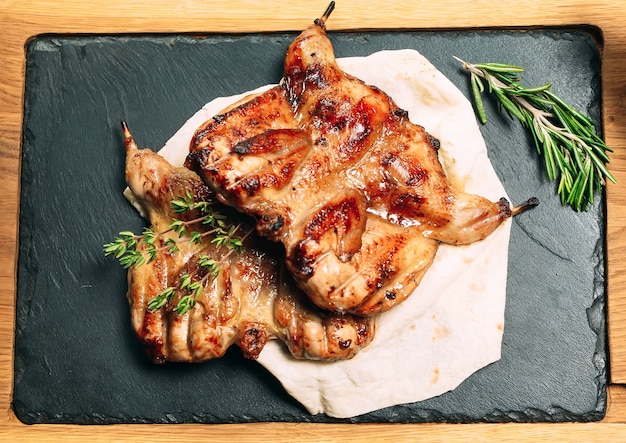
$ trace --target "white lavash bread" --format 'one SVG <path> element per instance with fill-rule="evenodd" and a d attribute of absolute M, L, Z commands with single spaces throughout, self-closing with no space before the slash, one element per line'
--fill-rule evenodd
<path fill-rule="evenodd" d="M 312 414 L 324 413 L 331 417 L 347 418 L 390 406 L 424 400 L 454 389 L 474 372 L 500 359 L 505 307 L 508 249 L 511 221 L 509 220 L 484 241 L 465 246 L 441 245 L 434 262 L 413 294 L 402 304 L 379 316 L 373 343 L 350 360 L 335 362 L 300 361 L 293 358 L 281 343 L 273 341 L 267 344 L 257 360 L 277 377 L 287 391 Z M 441 142 L 439 156 L 446 173 L 456 186 L 494 200 L 507 196 L 488 158 L 485 144 L 476 122 L 471 104 L 455 86 L 425 58 L 414 50 L 380 51 L 370 56 L 338 59 L 341 69 L 388 93 L 400 107 L 408 111 L 410 120 L 421 125 Z M 190 138 L 198 126 L 234 102 L 249 94 L 270 88 L 266 86 L 237 96 L 218 98 L 205 105 L 169 140 L 160 153 L 173 164 L 181 165 L 187 155 Z"/>

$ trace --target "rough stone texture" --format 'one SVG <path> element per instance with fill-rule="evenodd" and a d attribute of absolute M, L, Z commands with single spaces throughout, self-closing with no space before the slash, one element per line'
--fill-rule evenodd
<path fill-rule="evenodd" d="M 343 421 L 307 414 L 260 365 L 243 359 L 235 348 L 222 359 L 198 365 L 153 366 L 145 358 L 129 327 L 125 272 L 113 259 L 103 257 L 102 246 L 123 229 L 140 230 L 143 222 L 122 197 L 124 156 L 119 120 L 127 120 L 139 144 L 157 149 L 198 109 L 216 96 L 235 94 L 281 78 L 283 52 L 295 34 L 235 36 L 49 36 L 32 39 L 27 49 L 16 328 L 14 410 L 24 423 L 248 422 L 263 421 Z M 530 139 L 518 123 L 497 115 L 497 105 L 487 99 L 488 124 L 482 128 L 495 167 L 514 203 L 536 195 L 542 205 L 515 219 L 512 231 L 506 319 L 502 359 L 470 377 L 456 390 L 423 402 L 393 407 L 348 420 L 354 422 L 588 421 L 603 418 L 606 406 L 607 365 L 605 299 L 605 253 L 604 200 L 601 194 L 589 212 L 577 213 L 559 204 L 553 183 L 547 183 Z M 584 31 L 536 30 L 528 32 L 448 32 L 330 33 L 338 56 L 366 55 L 381 49 L 417 48 L 469 96 L 468 78 L 452 55 L 473 62 L 497 61 L 525 66 L 524 83 L 530 87 L 551 80 L 556 93 L 597 120 L 601 117 L 599 52 L 593 37 Z"/>

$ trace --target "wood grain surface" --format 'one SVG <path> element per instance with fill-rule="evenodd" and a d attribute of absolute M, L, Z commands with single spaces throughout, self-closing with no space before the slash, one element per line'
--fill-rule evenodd
<path fill-rule="evenodd" d="M 43 34 L 182 33 L 284 31 L 300 31 L 327 7 L 327 0 L 259 1 L 241 0 L 217 1 L 103 1 L 4 1 L 0 2 L 0 187 L 3 196 L 0 203 L 0 441 L 176 441 L 183 438 L 189 441 L 388 441 L 419 440 L 425 442 L 462 440 L 487 442 L 586 441 L 626 441 L 626 355 L 626 187 L 626 4 L 621 0 L 591 2 L 587 0 L 499 1 L 473 0 L 405 1 L 340 0 L 329 24 L 329 30 L 527 28 L 550 26 L 594 26 L 602 33 L 602 93 L 605 140 L 614 150 L 610 167 L 619 184 L 607 187 L 607 250 L 610 380 L 607 417 L 598 423 L 467 425 L 437 424 L 378 424 L 356 425 L 273 423 L 230 425 L 112 425 L 106 426 L 22 425 L 11 411 L 19 196 L 20 151 L 26 43 L 34 36 Z"/>

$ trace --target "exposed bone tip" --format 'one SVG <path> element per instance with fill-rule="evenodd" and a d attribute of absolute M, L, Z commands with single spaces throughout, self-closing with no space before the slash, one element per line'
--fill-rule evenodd
<path fill-rule="evenodd" d="M 132 138 L 127 122 L 125 120 L 121 120 L 120 123 L 124 137 L 125 138 Z"/>
<path fill-rule="evenodd" d="M 120 123 L 121 125 L 124 138 L 124 143 L 127 150 L 133 149 L 137 148 L 132 135 L 130 131 L 126 121 L 121 119 Z"/>
<path fill-rule="evenodd" d="M 525 202 L 512 208 L 512 215 L 515 216 L 535 207 L 539 205 L 539 199 L 535 197 L 531 197 Z"/>
<path fill-rule="evenodd" d="M 331 1 L 329 5 L 325 11 L 322 16 L 314 21 L 315 24 L 322 27 L 323 28 L 325 28 L 325 25 L 326 21 L 329 17 L 333 11 L 335 6 L 335 2 Z"/>

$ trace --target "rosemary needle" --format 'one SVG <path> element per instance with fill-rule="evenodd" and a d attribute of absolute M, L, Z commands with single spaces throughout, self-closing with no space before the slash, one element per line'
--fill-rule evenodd
<path fill-rule="evenodd" d="M 487 91 L 494 94 L 507 113 L 521 122 L 531 132 L 538 154 L 543 157 L 548 180 L 558 180 L 557 192 L 563 205 L 569 205 L 577 211 L 586 211 L 593 202 L 595 192 L 600 190 L 607 180 L 615 183 L 615 179 L 606 166 L 610 161 L 608 153 L 613 152 L 596 133 L 595 124 L 590 118 L 581 113 L 550 91 L 551 83 L 533 88 L 528 88 L 521 85 L 519 75 L 525 70 L 521 67 L 499 63 L 472 64 L 455 57 L 470 74 L 470 84 L 477 114 L 482 124 L 486 123 L 487 119 L 482 97 L 487 82 Z"/>

